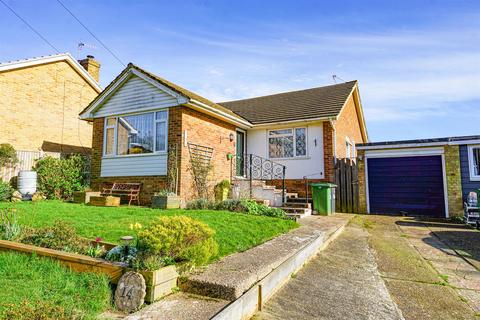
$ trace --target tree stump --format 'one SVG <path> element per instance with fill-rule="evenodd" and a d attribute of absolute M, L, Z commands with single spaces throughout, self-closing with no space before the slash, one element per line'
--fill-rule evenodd
<path fill-rule="evenodd" d="M 129 271 L 122 276 L 119 281 L 115 293 L 115 305 L 118 310 L 126 312 L 131 313 L 139 309 L 143 305 L 146 292 L 146 287 L 145 280 L 142 275 L 138 273 L 133 271 Z"/>

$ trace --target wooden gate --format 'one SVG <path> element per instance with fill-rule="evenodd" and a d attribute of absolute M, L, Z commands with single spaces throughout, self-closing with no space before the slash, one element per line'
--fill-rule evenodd
<path fill-rule="evenodd" d="M 335 196 L 336 196 L 335 203 L 337 212 L 352 213 L 358 212 L 359 200 L 358 175 L 358 167 L 354 160 L 348 159 L 337 159 L 335 166 L 335 180 L 337 186 Z"/>

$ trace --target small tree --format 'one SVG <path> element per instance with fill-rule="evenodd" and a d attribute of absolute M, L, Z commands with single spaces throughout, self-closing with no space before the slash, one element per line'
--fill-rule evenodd
<path fill-rule="evenodd" d="M 5 143 L 1 144 L 0 145 L 0 167 L 3 167 L 17 163 L 18 159 L 14 148 L 11 144 Z"/>

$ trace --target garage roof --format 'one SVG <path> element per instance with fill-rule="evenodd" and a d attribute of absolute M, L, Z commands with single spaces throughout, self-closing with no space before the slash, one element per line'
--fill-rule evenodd
<path fill-rule="evenodd" d="M 403 140 L 394 141 L 372 142 L 368 143 L 356 144 L 357 149 L 362 149 L 366 150 L 371 149 L 398 148 L 412 147 L 419 146 L 428 146 L 451 145 L 458 145 L 465 144 L 480 143 L 480 135 L 472 135 L 470 136 L 461 136 L 451 137 L 435 138 L 425 139 Z"/>

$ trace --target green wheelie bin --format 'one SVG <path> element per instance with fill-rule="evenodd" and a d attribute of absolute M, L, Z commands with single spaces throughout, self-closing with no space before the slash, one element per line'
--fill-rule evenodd
<path fill-rule="evenodd" d="M 331 183 L 311 183 L 312 191 L 313 209 L 320 215 L 329 215 L 335 211 L 335 189 L 336 185 Z"/>

